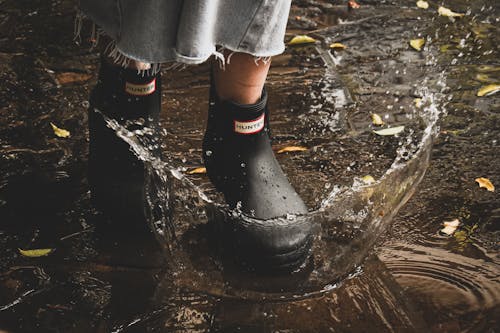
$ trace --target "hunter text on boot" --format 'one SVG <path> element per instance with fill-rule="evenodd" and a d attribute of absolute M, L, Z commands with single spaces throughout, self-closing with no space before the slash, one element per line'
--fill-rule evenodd
<path fill-rule="evenodd" d="M 264 125 L 264 120 L 265 116 L 263 113 L 260 117 L 254 120 L 246 121 L 241 121 L 235 120 L 234 123 L 234 130 L 236 133 L 245 134 L 253 134 L 258 132 L 263 129 Z"/>

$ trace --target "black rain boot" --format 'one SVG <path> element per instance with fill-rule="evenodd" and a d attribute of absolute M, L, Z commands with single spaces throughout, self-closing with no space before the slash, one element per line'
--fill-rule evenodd
<path fill-rule="evenodd" d="M 91 93 L 89 113 L 89 181 L 92 199 L 95 206 L 113 221 L 118 221 L 117 225 L 127 228 L 146 228 L 144 210 L 144 194 L 145 172 L 143 162 L 138 159 L 131 150 L 130 145 L 117 136 L 116 132 L 107 126 L 103 115 L 114 120 L 131 131 L 146 130 L 143 138 L 154 151 L 159 154 L 159 145 L 158 124 L 161 107 L 161 77 L 159 73 L 155 75 L 140 75 L 136 69 L 125 69 L 112 65 L 103 57 L 97 84 Z"/>
<path fill-rule="evenodd" d="M 218 97 L 212 81 L 207 128 L 203 143 L 203 156 L 208 176 L 218 191 L 222 192 L 231 209 L 240 206 L 243 213 L 254 218 L 263 220 L 285 216 L 289 214 L 301 215 L 307 213 L 307 207 L 292 187 L 277 161 L 271 146 L 268 118 L 267 95 L 265 89 L 259 102 L 251 105 L 242 105 L 229 101 L 221 101 Z M 280 224 L 263 221 L 262 225 L 253 225 L 241 217 L 228 221 L 219 221 L 224 245 L 233 245 L 231 251 L 237 251 L 240 259 L 254 267 L 270 269 L 295 268 L 303 263 L 308 256 L 312 240 L 312 226 L 307 223 L 290 223 Z"/>

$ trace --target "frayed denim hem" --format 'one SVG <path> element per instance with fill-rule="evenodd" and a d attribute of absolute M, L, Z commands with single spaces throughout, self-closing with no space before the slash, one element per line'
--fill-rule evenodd
<path fill-rule="evenodd" d="M 279 49 L 269 51 L 263 54 L 253 54 L 236 46 L 225 45 L 221 43 L 209 53 L 199 56 L 188 56 L 180 53 L 175 49 L 171 49 L 172 56 L 167 59 L 163 59 L 160 61 L 151 61 L 151 59 L 145 59 L 135 54 L 122 50 L 113 37 L 108 35 L 101 29 L 89 18 L 91 22 L 91 30 L 89 39 L 91 43 L 91 50 L 98 46 L 101 36 L 106 36 L 112 39 L 104 48 L 103 53 L 110 58 L 116 64 L 122 67 L 129 67 L 131 61 L 137 61 L 150 64 L 150 69 L 138 69 L 138 74 L 143 75 L 153 75 L 159 72 L 162 64 L 169 63 L 168 70 L 182 68 L 188 65 L 197 65 L 205 62 L 213 56 L 219 64 L 220 68 L 224 69 L 226 64 L 230 64 L 231 58 L 235 53 L 245 53 L 253 56 L 257 67 L 260 62 L 267 64 L 271 58 L 284 52 L 285 48 L 283 43 Z M 75 18 L 74 27 L 74 41 L 80 46 L 82 39 L 82 28 L 87 16 L 81 12 L 78 12 Z M 223 55 L 227 52 L 227 56 Z"/>

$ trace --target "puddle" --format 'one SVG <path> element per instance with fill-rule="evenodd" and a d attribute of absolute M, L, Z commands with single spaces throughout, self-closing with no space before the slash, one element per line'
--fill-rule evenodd
<path fill-rule="evenodd" d="M 500 181 L 491 167 L 498 158 L 498 94 L 479 99 L 475 92 L 484 84 L 494 83 L 498 69 L 494 20 L 495 5 L 463 2 L 451 5 L 456 11 L 471 12 L 461 20 L 453 21 L 415 8 L 411 1 L 397 5 L 366 0 L 359 11 L 348 11 L 344 6 L 300 1 L 293 6 L 288 35 L 308 31 L 319 41 L 314 45 L 292 48 L 274 59 L 268 85 L 275 150 L 296 144 L 308 150 L 277 155 L 281 165 L 311 211 L 303 216 L 264 221 L 248 218 L 247 223 L 263 229 L 274 223 L 313 223 L 316 231 L 312 258 L 302 270 L 286 275 L 265 276 L 239 270 L 224 262 L 208 235 L 207 221 L 212 215 L 231 214 L 204 175 L 187 175 L 188 170 L 201 166 L 201 141 L 205 124 L 208 90 L 207 64 L 165 74 L 162 159 L 152 159 L 137 133 L 129 133 L 114 122 L 109 123 L 148 165 L 148 223 L 157 232 L 121 234 L 115 230 L 101 231 L 102 217 L 90 204 L 86 174 L 86 102 L 98 56 L 70 45 L 72 40 L 53 25 L 46 31 L 39 29 L 48 17 L 61 26 L 71 26 L 70 3 L 63 1 L 51 7 L 40 2 L 38 10 L 0 37 L 3 82 L 0 126 L 3 175 L 0 179 L 0 218 L 6 222 L 0 229 L 1 264 L 0 283 L 0 329 L 16 332 L 32 330 L 122 332 L 175 330 L 244 332 L 402 331 L 477 332 L 494 330 L 500 301 L 498 255 L 498 201 L 494 193 L 478 192 L 474 178 L 488 175 L 495 184 Z M 406 126 L 397 136 L 376 136 L 370 115 L 377 112 L 388 127 Z M 460 218 L 460 231 L 473 230 L 463 237 L 438 235 L 443 220 Z M 27 4 L 7 1 L 0 27 L 19 17 Z M 42 248 L 56 248 L 52 255 L 35 260 L 18 256 L 17 248 Z M 71 131 L 71 138 L 65 141 L 51 136 L 50 121 Z M 416 52 L 407 47 L 409 38 L 426 37 L 425 52 Z M 68 72 L 82 74 L 79 81 L 63 85 L 53 78 Z M 345 51 L 328 50 L 331 42 L 342 42 L 348 47 Z M 7 43 L 9 36 L 19 36 L 19 44 Z M 367 185 L 362 178 L 370 174 L 376 182 Z"/>

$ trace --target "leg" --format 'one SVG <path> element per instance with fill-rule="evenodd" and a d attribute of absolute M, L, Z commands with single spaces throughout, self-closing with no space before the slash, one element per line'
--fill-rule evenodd
<path fill-rule="evenodd" d="M 144 166 L 130 149 L 130 145 L 117 136 L 116 132 L 108 127 L 104 117 L 114 120 L 129 130 L 135 130 L 146 126 L 155 130 L 157 125 L 161 103 L 161 78 L 159 74 L 139 73 L 138 70 L 146 70 L 150 68 L 150 64 L 132 60 L 128 62 L 128 67 L 124 68 L 113 63 L 113 58 L 102 56 L 97 84 L 92 91 L 90 99 L 89 118 L 89 184 L 94 205 L 115 221 L 119 221 L 120 228 L 140 226 L 143 219 L 143 211 Z M 146 147 L 151 146 L 159 139 L 154 137 L 157 133 L 156 129 L 153 135 L 145 134 L 139 138 Z"/>
<path fill-rule="evenodd" d="M 218 96 L 223 100 L 230 100 L 242 104 L 254 104 L 260 99 L 262 91 L 270 66 L 270 61 L 259 61 L 256 63 L 253 56 L 245 53 L 235 53 L 230 56 L 230 61 L 226 64 L 224 69 L 218 66 L 214 66 L 214 77 Z M 225 58 L 229 57 L 228 53 Z"/>
<path fill-rule="evenodd" d="M 249 216 L 263 220 L 286 216 L 288 214 L 307 214 L 307 207 L 292 187 L 277 161 L 272 150 L 269 131 L 267 100 L 267 92 L 263 87 L 269 68 L 269 62 L 255 62 L 252 55 L 236 53 L 231 58 L 224 70 L 215 64 L 213 79 L 215 83 L 211 89 L 208 123 L 203 145 L 203 157 L 209 178 L 219 191 L 223 193 L 229 206 L 233 208 L 240 207 L 242 212 Z M 239 252 L 242 260 L 257 266 L 265 266 L 277 268 L 294 267 L 303 263 L 308 254 L 311 238 L 311 226 L 307 224 L 270 224 L 268 228 L 252 227 L 241 219 L 237 219 L 229 223 L 222 221 L 221 225 L 226 243 L 233 245 L 234 251 Z"/>

